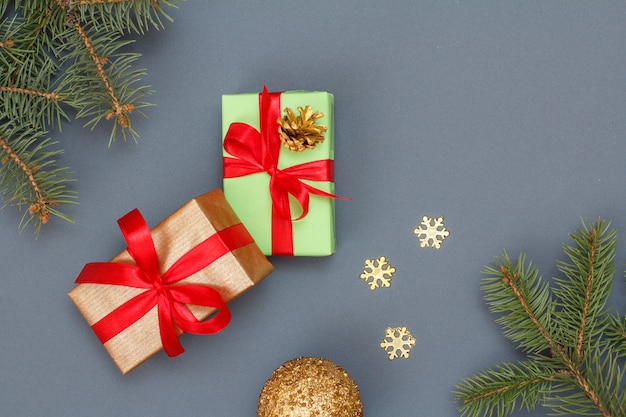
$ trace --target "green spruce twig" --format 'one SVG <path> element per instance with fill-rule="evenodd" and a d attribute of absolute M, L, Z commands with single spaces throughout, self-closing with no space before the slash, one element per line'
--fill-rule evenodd
<path fill-rule="evenodd" d="M 50 130 L 60 131 L 63 121 L 84 118 L 86 127 L 93 128 L 102 121 L 110 120 L 112 126 L 109 145 L 120 135 L 136 139 L 138 135 L 132 127 L 132 116 L 151 104 L 143 101 L 144 96 L 150 93 L 150 88 L 141 83 L 146 70 L 133 68 L 141 54 L 124 51 L 131 41 L 129 34 L 143 34 L 151 27 L 161 30 L 164 20 L 172 20 L 163 10 L 163 6 L 173 7 L 177 0 L 0 0 L 0 161 L 0 187 L 5 197 L 5 204 L 27 208 L 20 224 L 20 229 L 34 221 L 36 234 L 52 215 L 69 220 L 59 207 L 77 203 L 77 195 L 67 187 L 72 180 L 67 167 L 58 167 L 55 162 L 61 152 L 57 142 L 48 138 Z"/>
<path fill-rule="evenodd" d="M 71 204 L 75 199 L 75 193 L 67 188 L 67 183 L 72 181 L 67 168 L 57 166 L 54 158 L 60 154 L 61 150 L 53 150 L 55 143 L 43 136 L 43 132 L 32 129 L 16 129 L 5 126 L 0 132 L 0 154 L 6 155 L 1 159 L 4 191 L 6 198 L 5 205 L 11 205 L 18 206 L 27 205 L 28 209 L 24 214 L 20 223 L 21 230 L 32 220 L 36 220 L 35 232 L 38 234 L 42 225 L 49 221 L 51 214 L 69 221 L 73 221 L 58 210 L 57 206 Z"/>
<path fill-rule="evenodd" d="M 506 252 L 485 270 L 482 285 L 486 301 L 491 311 L 499 315 L 498 322 L 503 326 L 505 336 L 517 344 L 519 349 L 527 354 L 528 359 L 520 363 L 505 363 L 467 378 L 457 386 L 456 395 L 462 415 L 467 417 L 490 416 L 505 417 L 520 409 L 532 410 L 539 404 L 549 407 L 555 415 L 592 415 L 606 417 L 626 417 L 625 359 L 626 355 L 626 320 L 610 314 L 606 305 L 615 271 L 614 261 L 616 241 L 616 234 L 604 220 L 589 224 L 585 222 L 571 237 L 573 244 L 563 246 L 569 261 L 557 263 L 562 276 L 554 279 L 554 288 L 540 278 L 537 268 L 522 255 L 513 263 Z"/>

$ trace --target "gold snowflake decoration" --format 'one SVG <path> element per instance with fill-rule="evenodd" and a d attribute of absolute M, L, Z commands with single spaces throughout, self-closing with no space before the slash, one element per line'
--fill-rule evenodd
<path fill-rule="evenodd" d="M 427 216 L 423 216 L 422 221 L 414 231 L 414 233 L 420 241 L 420 247 L 429 247 L 439 249 L 444 240 L 450 235 L 449 231 L 445 228 L 443 216 L 436 218 L 432 218 Z"/>
<path fill-rule="evenodd" d="M 386 334 L 383 340 L 380 344 L 380 347 L 389 355 L 389 361 L 399 357 L 404 358 L 409 358 L 410 353 L 416 341 L 411 335 L 407 328 L 403 326 L 404 327 L 388 328 L 386 330 Z"/>
<path fill-rule="evenodd" d="M 389 264 L 384 256 L 382 256 L 377 259 L 366 259 L 364 269 L 360 275 L 360 279 L 363 279 L 369 286 L 372 291 L 378 288 L 385 287 L 390 287 L 392 277 L 396 270 L 396 269 Z"/>

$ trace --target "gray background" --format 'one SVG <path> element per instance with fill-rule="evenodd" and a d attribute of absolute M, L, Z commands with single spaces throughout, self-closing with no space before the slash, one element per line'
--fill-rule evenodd
<path fill-rule="evenodd" d="M 139 38 L 132 48 L 145 54 L 139 65 L 149 69 L 145 81 L 155 87 L 148 119 L 134 118 L 134 126 L 141 135 L 139 143 L 117 141 L 107 150 L 108 125 L 90 132 L 75 121 L 53 135 L 67 151 L 61 159 L 76 173 L 80 204 L 67 211 L 77 219 L 74 225 L 54 219 L 36 241 L 29 230 L 19 235 L 16 227 L 21 214 L 11 207 L 0 211 L 2 278 L 0 297 L 0 402 L 7 416 L 253 416 L 263 383 L 280 363 L 300 355 L 323 356 L 344 367 L 359 384 L 367 417 L 458 416 L 452 390 L 461 379 L 500 362 L 522 358 L 488 312 L 479 287 L 482 268 L 506 248 L 513 256 L 524 250 L 547 278 L 556 274 L 555 261 L 563 258 L 561 246 L 583 218 L 609 218 L 621 237 L 626 235 L 626 201 L 624 155 L 626 148 L 626 2 L 533 1 L 276 1 L 189 1 L 170 11 L 176 22 Z M 335 94 L 337 192 L 353 201 L 337 203 L 338 251 L 329 258 L 271 258 L 277 271 L 230 305 L 234 317 L 229 328 L 216 336 L 182 336 L 187 353 L 173 360 L 159 354 L 125 377 L 121 375 L 66 295 L 85 262 L 108 260 L 125 247 L 115 220 L 136 206 L 153 226 L 189 199 L 221 185 L 221 94 L 259 91 L 265 82 L 272 91 L 296 89 L 325 90 Z M 366 258 L 386 256 L 397 270 L 390 288 L 373 292 L 358 278 Z M 423 215 L 443 216 L 451 235 L 438 250 L 421 248 L 412 232 Z M 407 326 L 417 341 L 409 359 L 389 360 L 379 345 L 387 327 Z M 622 274 L 626 251 L 618 246 L 618 267 L 611 304 L 626 312 L 626 287 Z M 532 416 L 546 415 L 541 407 Z"/>

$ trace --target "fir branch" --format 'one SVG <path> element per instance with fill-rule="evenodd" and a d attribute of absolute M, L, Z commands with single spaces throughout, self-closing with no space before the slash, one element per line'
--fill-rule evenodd
<path fill-rule="evenodd" d="M 0 133 L 0 154 L 1 158 L 0 181 L 0 187 L 4 192 L 6 199 L 5 205 L 29 206 L 19 225 L 22 230 L 32 219 L 36 218 L 35 234 L 39 233 L 41 226 L 49 221 L 51 214 L 69 221 L 74 221 L 54 208 L 60 205 L 74 204 L 76 200 L 76 193 L 67 188 L 67 183 L 73 181 L 67 174 L 67 169 L 57 167 L 54 160 L 62 151 L 49 149 L 56 144 L 45 138 L 41 132 L 33 129 L 17 129 L 6 126 Z M 7 195 L 10 189 L 14 190 L 12 195 Z"/>
<path fill-rule="evenodd" d="M 605 336 L 612 346 L 615 346 L 617 354 L 621 357 L 626 357 L 626 317 L 621 317 L 617 314 L 609 316 L 609 323 L 605 332 Z"/>
<path fill-rule="evenodd" d="M 592 353 L 584 355 L 581 367 L 582 378 L 574 377 L 568 389 L 564 390 L 562 394 L 546 395 L 546 404 L 555 415 L 570 415 L 574 414 L 587 415 L 613 416 L 617 417 L 626 416 L 626 392 L 623 385 L 625 378 L 623 363 L 610 344 L 606 344 L 599 340 L 595 346 L 586 348 Z M 572 386 L 579 385 L 582 380 L 587 389 L 572 390 Z"/>
<path fill-rule="evenodd" d="M 482 288 L 485 293 L 485 299 L 493 313 L 505 313 L 496 321 L 505 328 L 505 336 L 518 343 L 520 348 L 529 353 L 538 353 L 556 348 L 556 342 L 549 336 L 553 327 L 551 323 L 554 312 L 549 286 L 541 281 L 537 268 L 531 262 L 527 265 L 523 253 L 513 265 L 508 255 L 505 251 L 503 258 L 498 260 L 492 265 L 485 268 Z"/>
<path fill-rule="evenodd" d="M 129 103 L 122 103 L 118 97 L 107 71 L 105 70 L 104 66 L 107 61 L 107 57 L 101 57 L 96 51 L 93 43 L 83 27 L 78 21 L 73 21 L 74 27 L 82 41 L 96 69 L 96 75 L 100 78 L 103 85 L 112 105 L 105 117 L 108 120 L 112 118 L 116 119 L 118 124 L 123 128 L 129 128 L 134 136 L 134 132 L 130 126 L 130 119 L 128 115 L 135 107 Z"/>
<path fill-rule="evenodd" d="M 523 292 L 524 284 L 528 279 L 524 272 L 524 268 L 517 267 L 523 263 L 523 258 L 515 264 L 517 268 L 511 268 L 510 261 L 500 264 L 501 281 L 511 289 L 524 314 L 549 348 L 551 355 L 559 361 L 564 367 L 563 371 L 569 373 L 574 379 L 576 383 L 584 392 L 587 396 L 601 411 L 603 416 L 609 416 L 604 411 L 605 407 L 601 404 L 593 386 L 588 381 L 578 363 L 577 358 L 573 358 L 569 351 L 557 342 L 557 338 L 551 330 L 543 322 L 547 321 L 545 315 L 542 321 L 541 314 L 536 314 L 536 310 L 541 310 L 543 305 L 550 302 L 551 299 L 540 292 L 548 292 L 548 287 L 544 286 L 542 290 L 533 293 L 532 291 Z M 526 340 L 526 346 L 533 345 Z M 533 271 L 531 275 L 536 276 L 535 270 L 531 269 Z M 529 335 L 532 336 L 532 333 L 524 333 L 525 336 Z M 510 319 L 504 322 L 510 324 Z M 521 326 L 525 331 L 527 326 Z M 551 308 L 545 311 L 553 311 Z M 518 330 L 515 326 L 512 330 Z M 528 293 L 532 294 L 529 299 Z M 517 321 L 515 325 L 520 324 Z M 543 345 L 540 342 L 538 346 Z"/>
<path fill-rule="evenodd" d="M 506 253 L 485 269 L 482 285 L 490 310 L 503 315 L 496 320 L 504 326 L 505 334 L 529 355 L 529 360 L 518 365 L 506 364 L 466 379 L 457 388 L 457 400 L 461 401 L 460 411 L 469 417 L 488 415 L 507 416 L 513 413 L 518 402 L 520 408 L 530 409 L 542 401 L 557 414 L 599 415 L 605 417 L 622 417 L 626 415 L 626 384 L 624 367 L 626 324 L 616 316 L 609 316 L 605 308 L 615 270 L 614 262 L 616 235 L 602 219 L 590 224 L 585 224 L 570 236 L 575 244 L 563 246 L 570 262 L 559 262 L 558 266 L 564 277 L 554 279 L 557 286 L 553 289 L 541 280 L 536 267 L 526 261 L 523 254 L 513 264 Z"/>
<path fill-rule="evenodd" d="M 0 64 L 4 70 L 0 72 L 4 85 L 32 85 L 32 80 L 42 81 L 49 80 L 58 69 L 53 60 L 48 57 L 44 50 L 44 45 L 39 37 L 40 31 L 39 25 L 35 22 L 28 21 L 17 15 L 13 15 L 10 19 L 3 19 L 0 23 L 0 31 L 3 47 L 0 51 Z"/>
<path fill-rule="evenodd" d="M 462 416 L 493 416 L 502 417 L 512 414 L 516 409 L 534 410 L 545 394 L 549 392 L 553 381 L 563 378 L 562 374 L 556 373 L 548 367 L 541 366 L 531 361 L 526 361 L 518 364 L 506 363 L 499 365 L 494 369 L 481 372 L 470 379 L 465 379 L 463 384 L 459 385 L 455 396 L 463 403 L 460 408 Z"/>
<path fill-rule="evenodd" d="M 95 29 L 90 30 L 94 33 L 91 37 L 87 37 L 90 28 L 79 27 L 74 35 L 79 37 L 85 47 L 72 49 L 63 58 L 63 62 L 69 64 L 60 86 L 70 98 L 73 107 L 78 109 L 75 117 L 89 119 L 84 126 L 93 128 L 102 120 L 115 120 L 109 141 L 109 145 L 114 141 L 119 127 L 125 139 L 127 131 L 134 139 L 138 136 L 132 127 L 130 113 L 136 111 L 142 114 L 140 109 L 150 105 L 141 101 L 142 97 L 151 92 L 147 86 L 135 86 L 145 74 L 145 70 L 132 70 L 133 65 L 140 55 L 135 53 L 123 53 L 118 50 L 132 41 L 121 40 L 119 34 L 96 34 Z M 94 48 L 97 43 L 99 51 Z"/>
<path fill-rule="evenodd" d="M 172 18 L 164 11 L 163 5 L 174 9 L 175 5 L 173 1 L 165 0 L 80 0 L 74 2 L 77 8 L 79 9 L 84 20 L 89 23 L 95 23 L 109 31 L 115 31 L 121 33 L 125 33 L 132 32 L 142 34 L 151 27 L 158 29 L 162 29 L 164 25 L 162 18 L 172 22 Z"/>
<path fill-rule="evenodd" d="M 25 69 L 26 65 L 22 65 L 21 72 L 22 76 L 19 76 L 20 70 L 15 63 L 6 66 L 8 70 L 6 74 L 0 74 L 0 101 L 4 118 L 11 120 L 21 120 L 26 124 L 45 130 L 49 127 L 60 127 L 62 119 L 70 120 L 62 106 L 63 103 L 67 103 L 67 98 L 51 85 L 50 78 L 57 68 L 53 62 L 49 60 L 37 65 L 32 62 L 32 68 Z M 37 71 L 37 75 L 24 76 L 25 71 L 32 72 Z M 24 84 L 23 80 L 27 80 L 32 84 L 29 86 Z"/>
<path fill-rule="evenodd" d="M 559 271 L 564 274 L 564 278 L 554 278 L 557 285 L 554 291 L 558 301 L 560 327 L 566 339 L 562 342 L 575 349 L 576 356 L 580 360 L 583 356 L 583 347 L 592 339 L 599 337 L 606 327 L 607 321 L 600 318 L 605 314 L 604 308 L 611 290 L 612 279 L 615 273 L 614 257 L 615 253 L 615 232 L 609 230 L 609 225 L 599 219 L 595 224 L 588 228 L 584 223 L 582 228 L 570 236 L 576 245 L 564 245 L 563 250 L 571 261 L 558 263 Z"/>
<path fill-rule="evenodd" d="M 74 2 L 78 5 L 86 5 L 101 4 L 122 3 L 127 3 L 130 1 L 128 0 L 77 0 Z"/>
<path fill-rule="evenodd" d="M 66 167 L 57 167 L 54 163 L 56 143 L 47 138 L 48 128 L 60 130 L 62 120 L 86 118 L 85 126 L 93 128 L 102 120 L 112 120 L 112 126 L 109 145 L 115 140 L 117 134 L 138 136 L 131 126 L 131 114 L 143 114 L 141 109 L 151 105 L 142 101 L 144 96 L 150 93 L 149 87 L 140 84 L 146 70 L 133 68 L 141 54 L 123 51 L 132 40 L 122 36 L 129 32 L 143 33 L 150 27 L 158 29 L 163 27 L 163 18 L 171 20 L 163 9 L 164 5 L 173 7 L 178 0 L 16 0 L 12 2 L 0 2 L 0 117 L 1 137 L 0 154 L 6 163 L 0 167 L 0 187 L 6 196 L 5 205 L 29 205 L 20 224 L 20 229 L 32 221 L 36 222 L 36 234 L 51 215 L 69 219 L 56 207 L 77 202 L 75 194 L 67 189 L 69 179 Z"/>
<path fill-rule="evenodd" d="M 61 97 L 58 93 L 54 92 L 47 92 L 24 88 L 5 86 L 0 86 L 0 91 L 4 92 L 13 93 L 20 95 L 23 95 L 36 97 L 40 97 L 50 101 L 59 101 Z"/>

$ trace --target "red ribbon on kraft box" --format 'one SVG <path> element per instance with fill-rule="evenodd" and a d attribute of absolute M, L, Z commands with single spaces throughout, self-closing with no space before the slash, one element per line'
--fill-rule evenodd
<path fill-rule="evenodd" d="M 139 211 L 135 209 L 120 219 L 118 223 L 128 247 L 126 252 L 108 262 L 87 263 L 75 281 L 78 285 L 69 295 L 87 319 L 101 343 L 105 346 L 122 372 L 126 373 L 156 351 L 155 343 L 161 346 L 168 356 L 177 356 L 185 351 L 177 337 L 183 332 L 195 334 L 213 334 L 223 329 L 229 324 L 230 314 L 225 298 L 231 299 L 266 276 L 273 269 L 248 232 L 225 201 L 220 189 L 194 199 L 155 228 L 155 239 Z M 125 331 L 145 320 L 155 309 L 159 340 L 151 340 L 145 352 L 141 351 L 143 339 L 134 340 L 155 332 L 151 324 L 133 335 L 124 335 Z M 158 238 L 161 246 L 170 246 L 176 254 L 165 261 L 159 258 L 155 244 Z M 206 215 L 212 212 L 219 224 L 213 225 Z M 125 292 L 122 296 L 109 292 L 116 287 Z M 218 290 L 205 282 L 213 280 Z M 197 227 L 190 231 L 181 224 Z"/>

